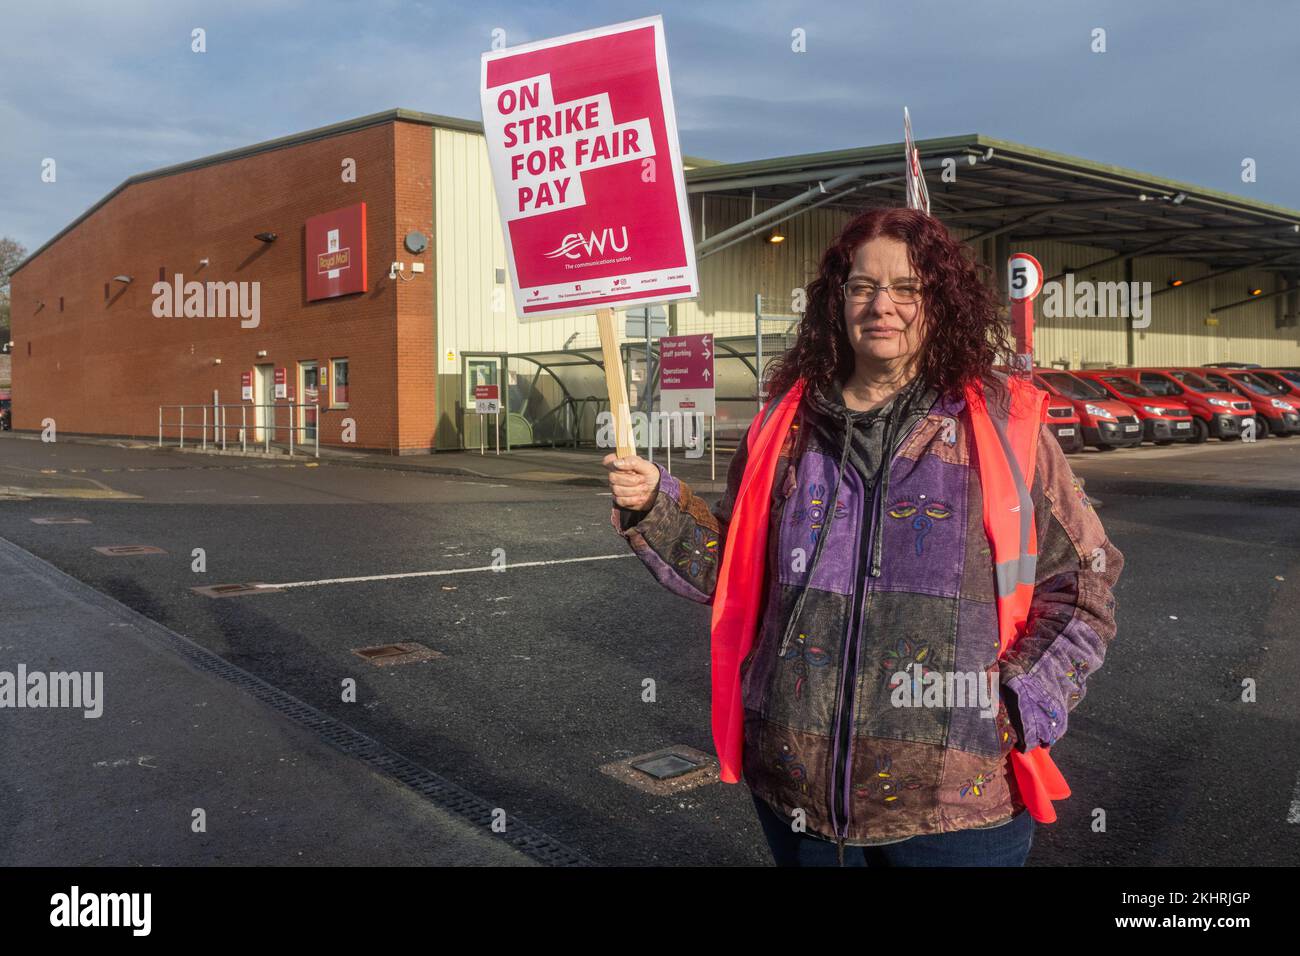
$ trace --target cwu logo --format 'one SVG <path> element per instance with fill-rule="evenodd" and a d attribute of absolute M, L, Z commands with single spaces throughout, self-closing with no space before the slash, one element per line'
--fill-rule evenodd
<path fill-rule="evenodd" d="M 545 258 L 556 258 L 562 256 L 572 259 L 577 259 L 607 252 L 625 252 L 628 246 L 627 226 L 621 226 L 621 243 L 615 240 L 615 230 L 608 226 L 600 232 L 593 231 L 585 236 L 580 233 L 567 233 L 557 248 L 545 254 Z"/>

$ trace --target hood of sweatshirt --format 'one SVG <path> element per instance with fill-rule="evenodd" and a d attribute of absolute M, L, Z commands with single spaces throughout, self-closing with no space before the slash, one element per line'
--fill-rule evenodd
<path fill-rule="evenodd" d="M 827 387 L 814 387 L 806 390 L 805 425 L 816 431 L 828 447 L 840 448 L 840 459 L 832 502 L 828 514 L 833 516 L 845 469 L 851 464 L 861 476 L 867 498 L 875 504 L 869 526 L 878 528 L 889 487 L 889 463 L 906 436 L 935 403 L 938 394 L 915 377 L 883 405 L 867 412 L 849 409 L 842 399 L 843 384 L 838 381 Z M 868 572 L 873 578 L 881 574 L 881 535 L 876 534 Z M 820 546 L 829 535 L 830 519 L 820 537 L 812 561 L 814 568 L 820 555 Z"/>
<path fill-rule="evenodd" d="M 892 424 L 890 458 L 918 420 L 926 415 L 937 399 L 937 392 L 913 379 L 885 404 L 869 411 L 849 409 L 842 399 L 842 382 L 810 388 L 806 391 L 805 424 L 817 432 L 827 446 L 842 449 L 848 443 L 848 464 L 856 469 L 869 493 L 884 458 L 885 431 Z"/>

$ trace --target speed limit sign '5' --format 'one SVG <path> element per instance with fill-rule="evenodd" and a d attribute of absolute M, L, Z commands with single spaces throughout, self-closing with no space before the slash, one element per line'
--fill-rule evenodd
<path fill-rule="evenodd" d="M 1012 300 L 1032 300 L 1040 293 L 1043 283 L 1043 268 L 1035 257 L 1026 253 L 1016 253 L 1009 258 L 1008 267 L 1009 295 Z"/>

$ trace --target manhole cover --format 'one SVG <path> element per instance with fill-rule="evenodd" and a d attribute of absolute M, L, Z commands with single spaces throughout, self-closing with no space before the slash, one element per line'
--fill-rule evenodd
<path fill-rule="evenodd" d="M 642 761 L 637 761 L 630 764 L 634 768 L 643 772 L 658 780 L 664 780 L 679 776 L 699 768 L 699 764 L 674 753 Z"/>
<path fill-rule="evenodd" d="M 283 589 L 257 582 L 250 582 L 191 587 L 192 591 L 211 598 L 217 598 L 274 593 L 283 593 Z"/>
<path fill-rule="evenodd" d="M 79 524 L 88 524 L 92 522 L 89 519 L 81 518 L 47 517 L 45 518 L 31 518 L 30 522 L 40 525 Z"/>
<path fill-rule="evenodd" d="M 660 796 L 670 795 L 717 782 L 719 778 L 718 764 L 715 758 L 692 747 L 677 745 L 606 764 L 599 768 L 602 772 L 644 792 Z"/>
<path fill-rule="evenodd" d="M 418 643 L 405 642 L 401 643 L 354 649 L 353 653 L 377 666 L 385 666 L 408 663 L 444 657 L 442 653 Z"/>
<path fill-rule="evenodd" d="M 383 646 L 360 649 L 356 652 L 361 656 L 370 659 L 386 657 L 401 656 L 409 652 L 408 650 L 397 645 L 387 645 Z"/>
<path fill-rule="evenodd" d="M 98 546 L 93 548 L 96 552 L 108 556 L 126 556 L 160 554 L 166 554 L 166 551 L 158 547 L 141 545 L 123 545 L 121 546 Z"/>

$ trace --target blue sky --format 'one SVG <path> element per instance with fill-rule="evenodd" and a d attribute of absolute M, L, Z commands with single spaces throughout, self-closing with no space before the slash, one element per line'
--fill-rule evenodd
<path fill-rule="evenodd" d="M 1295 49 L 1300 7 L 1286 0 L 1229 3 L 1163 0 L 1019 0 L 789 3 L 777 2 L 547 3 L 279 0 L 48 2 L 5 11 L 0 39 L 0 232 L 35 248 L 131 174 L 397 106 L 478 120 L 479 57 L 499 27 L 510 45 L 658 13 L 664 17 L 683 152 L 730 162 L 900 140 L 902 107 L 909 105 L 918 139 L 976 132 L 1186 181 L 1300 209 L 1300 58 Z M 1240 182 L 1242 158 L 1257 160 L 1258 182 Z M 207 53 L 190 52 L 190 31 L 206 29 Z M 1107 53 L 1090 52 L 1091 30 L 1106 29 Z M 40 182 L 43 158 L 57 160 L 57 183 Z M 807 53 L 791 52 L 791 30 L 806 30 Z"/>

